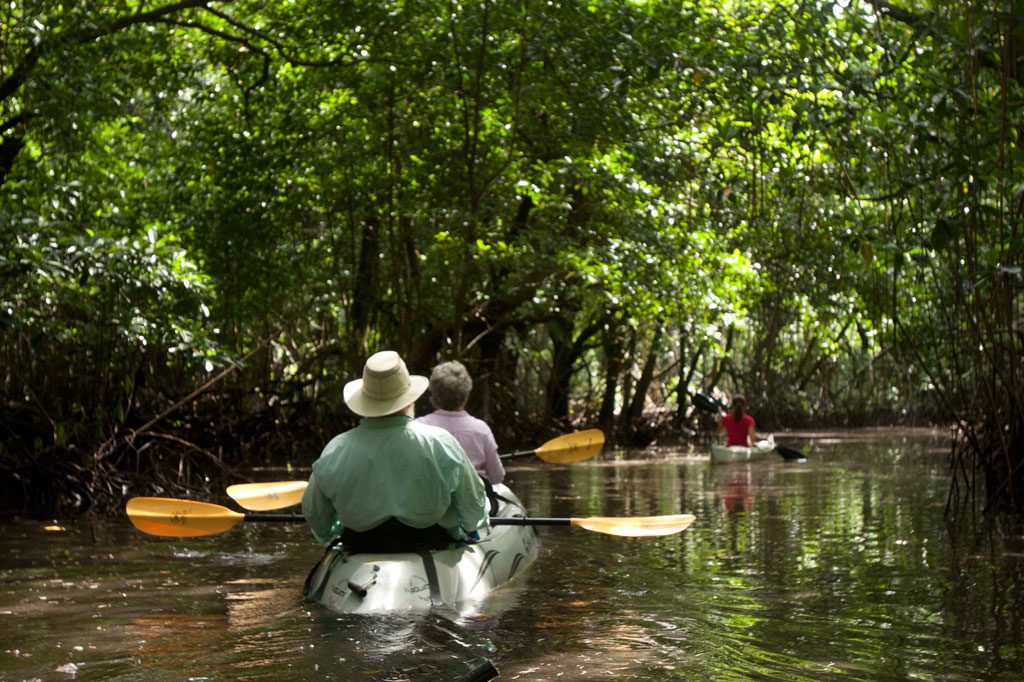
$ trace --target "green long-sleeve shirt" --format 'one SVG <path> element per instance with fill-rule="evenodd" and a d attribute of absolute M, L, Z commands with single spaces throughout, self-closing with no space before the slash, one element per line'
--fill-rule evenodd
<path fill-rule="evenodd" d="M 457 538 L 486 525 L 488 507 L 483 485 L 473 466 L 454 437 L 442 429 L 415 422 L 409 416 L 398 415 L 363 419 L 358 426 L 333 438 L 313 464 L 308 486 L 302 498 L 302 511 L 317 540 L 325 544 L 344 528 L 360 531 L 369 530 L 392 517 L 409 526 L 423 529 L 437 523 Z"/>

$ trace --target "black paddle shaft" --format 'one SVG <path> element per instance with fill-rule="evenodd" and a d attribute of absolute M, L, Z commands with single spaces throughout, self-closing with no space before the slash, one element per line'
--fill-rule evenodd
<path fill-rule="evenodd" d="M 304 516 L 300 514 L 278 514 L 256 513 L 246 513 L 244 520 L 249 521 L 282 522 L 291 522 L 300 523 L 305 521 Z"/>
<path fill-rule="evenodd" d="M 490 521 L 491 525 L 514 525 L 547 526 L 558 525 L 560 526 L 571 525 L 571 518 L 545 518 L 531 517 L 527 518 L 521 517 L 491 517 Z"/>
<path fill-rule="evenodd" d="M 571 519 L 567 518 L 499 517 L 491 517 L 489 522 L 493 525 L 571 525 Z M 298 523 L 306 521 L 301 514 L 279 514 L 257 513 L 246 513 L 244 521 L 285 522 L 294 522 Z"/>
<path fill-rule="evenodd" d="M 532 455 L 536 454 L 536 450 L 529 450 L 525 451 L 521 451 L 505 454 L 501 454 L 499 457 L 500 459 L 505 460 L 522 457 L 532 456 Z"/>

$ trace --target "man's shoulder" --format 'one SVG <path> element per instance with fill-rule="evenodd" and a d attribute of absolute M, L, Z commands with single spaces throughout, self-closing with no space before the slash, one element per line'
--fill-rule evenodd
<path fill-rule="evenodd" d="M 338 449 L 343 446 L 349 437 L 349 431 L 347 431 L 336 435 L 329 440 L 324 447 L 321 453 L 322 456 Z"/>
<path fill-rule="evenodd" d="M 347 440 L 347 432 L 336 435 L 330 439 L 321 451 L 319 456 L 311 465 L 314 472 L 320 469 L 324 466 L 329 466 L 325 463 L 336 461 L 340 453 L 345 449 L 344 445 Z"/>

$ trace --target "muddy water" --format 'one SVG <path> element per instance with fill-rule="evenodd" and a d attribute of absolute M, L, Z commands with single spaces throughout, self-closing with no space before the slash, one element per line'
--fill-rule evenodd
<path fill-rule="evenodd" d="M 218 537 L 173 541 L 141 535 L 123 518 L 80 521 L 48 529 L 46 523 L 20 522 L 4 526 L 0 567 L 0 680 L 458 680 L 488 658 L 508 680 L 1022 680 L 1024 668 L 1024 539 L 1019 528 L 989 527 L 972 519 L 948 525 L 943 516 L 948 485 L 945 443 L 940 434 L 901 436 L 885 431 L 826 434 L 786 442 L 807 452 L 808 462 L 794 464 L 775 457 L 762 462 L 713 466 L 699 451 L 604 452 L 593 462 L 568 466 L 518 461 L 510 471 L 510 482 L 535 516 L 636 515 L 694 512 L 699 520 L 682 535 L 653 539 L 623 539 L 567 528 L 544 529 L 542 555 L 525 575 L 487 600 L 472 618 L 442 611 L 418 616 L 360 617 L 332 615 L 298 600 L 305 574 L 320 554 L 303 526 L 245 523 Z"/>

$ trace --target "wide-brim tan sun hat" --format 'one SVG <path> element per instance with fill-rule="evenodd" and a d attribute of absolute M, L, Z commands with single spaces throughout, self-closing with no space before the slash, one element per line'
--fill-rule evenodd
<path fill-rule="evenodd" d="M 388 415 L 399 411 L 416 401 L 428 389 L 429 381 L 425 376 L 410 375 L 404 362 L 396 351 L 381 351 L 368 358 L 364 366 L 362 378 L 347 383 L 344 388 L 344 401 L 353 412 L 364 417 L 376 417 Z"/>

